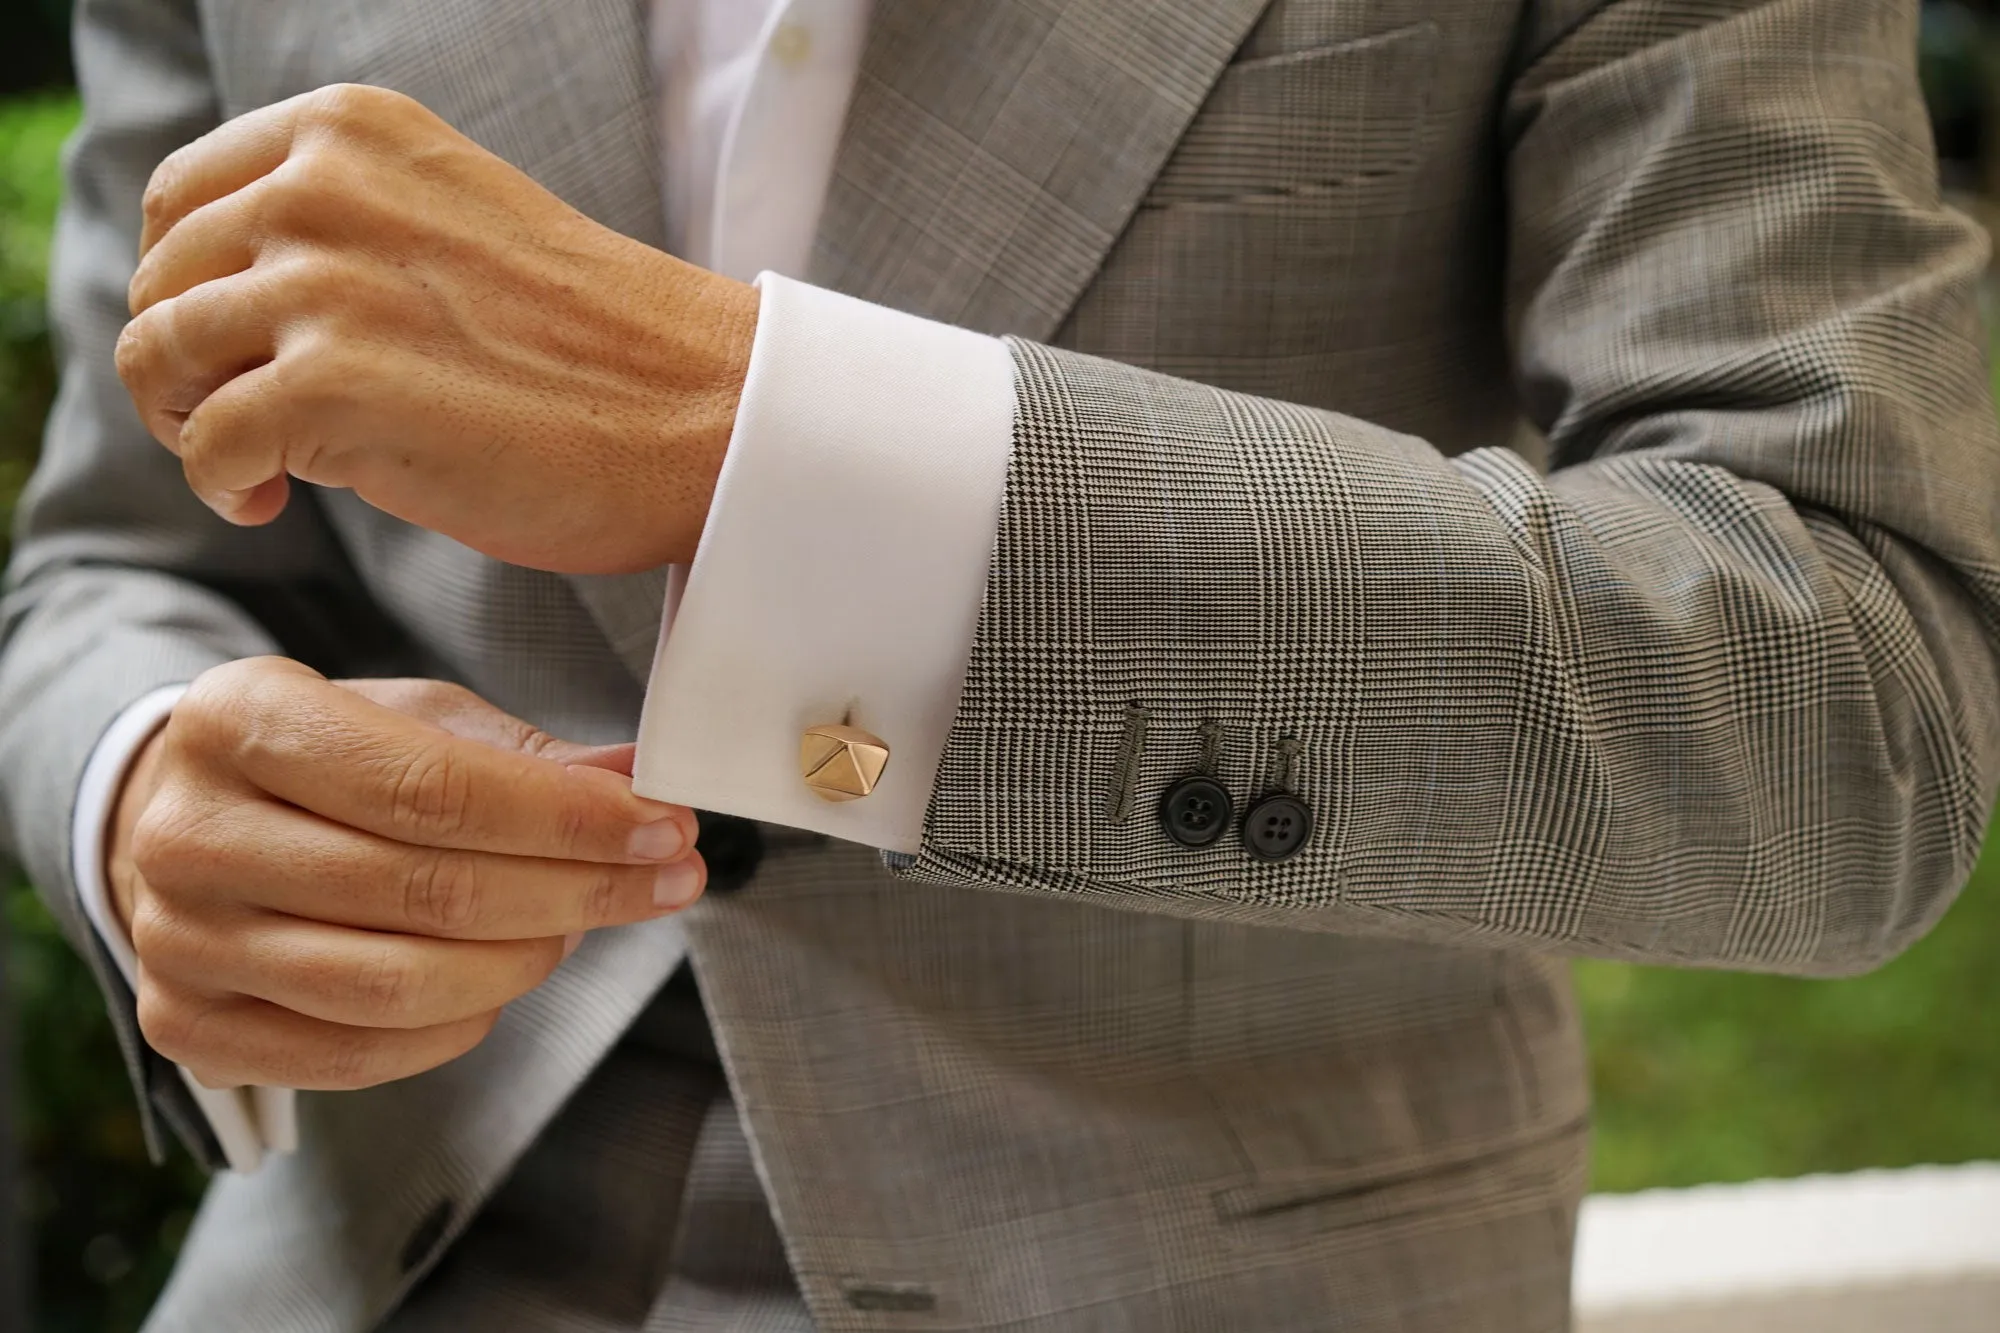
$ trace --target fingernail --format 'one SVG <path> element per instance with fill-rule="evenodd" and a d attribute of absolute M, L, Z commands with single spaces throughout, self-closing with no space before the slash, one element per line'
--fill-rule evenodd
<path fill-rule="evenodd" d="M 566 935 L 562 957 L 565 961 L 574 953 L 584 940 L 584 933 L 580 932 Z"/>
<path fill-rule="evenodd" d="M 678 821 L 670 818 L 638 828 L 631 836 L 628 846 L 629 853 L 635 860 L 650 861 L 665 861 L 680 857 L 687 849 L 687 839 Z"/>
<path fill-rule="evenodd" d="M 701 874 L 698 862 L 684 861 L 663 867 L 657 874 L 654 882 L 653 899 L 656 908 L 663 911 L 686 907 L 696 899 L 701 889 Z"/>

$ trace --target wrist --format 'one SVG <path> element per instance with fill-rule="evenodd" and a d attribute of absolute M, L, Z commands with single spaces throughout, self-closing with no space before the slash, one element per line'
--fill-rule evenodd
<path fill-rule="evenodd" d="M 662 528 L 672 536 L 659 564 L 691 563 L 706 523 L 733 434 L 753 356 L 761 296 L 753 286 L 701 270 L 701 287 L 682 337 L 703 349 L 693 362 L 708 367 L 697 390 L 697 406 L 675 446 L 689 484 L 674 500 L 677 511 Z"/>

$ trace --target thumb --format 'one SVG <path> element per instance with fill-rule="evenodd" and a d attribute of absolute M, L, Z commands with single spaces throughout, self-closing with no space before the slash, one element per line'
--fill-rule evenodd
<path fill-rule="evenodd" d="M 636 752 L 636 743 L 630 742 L 615 745 L 585 746 L 551 738 L 541 754 L 567 764 L 602 769 L 627 778 L 632 778 Z"/>
<path fill-rule="evenodd" d="M 637 745 L 630 742 L 612 745 L 586 745 L 556 738 L 529 723 L 503 711 L 466 688 L 449 682 L 423 679 L 353 679 L 335 683 L 382 706 L 429 723 L 460 738 L 544 758 L 558 763 L 604 770 L 630 778 Z"/>

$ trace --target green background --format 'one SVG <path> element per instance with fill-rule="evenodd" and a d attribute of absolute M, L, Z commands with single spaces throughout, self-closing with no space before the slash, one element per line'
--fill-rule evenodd
<path fill-rule="evenodd" d="M 1598 1110 L 1594 1187 L 1611 1191 L 2000 1156 L 2000 855 L 1990 855 L 1958 906 L 1934 934 L 1887 968 L 1866 978 L 1828 983 L 1583 963 L 1576 970 L 1589 1017 Z M 168 1268 L 200 1188 L 200 1175 L 181 1157 L 162 1170 L 148 1166 L 120 1064 L 95 988 L 30 890 L 19 883 L 5 891 L 8 981 L 14 1006 L 20 1151 L 25 1170 L 17 1211 L 30 1237 L 38 1330 L 110 1333 L 135 1327 Z M 0 517 L 10 517 L 15 492 L 26 475 L 53 383 L 42 293 L 60 145 L 75 119 L 73 99 L 58 91 L 0 99 Z M 61 81 L 60 46 L 24 42 L 12 58 L 20 65 L 40 49 L 37 81 Z M 1979 66 L 1960 58 L 1947 95 L 1977 98 Z M 36 0 L 30 11 L 55 13 L 61 4 Z"/>

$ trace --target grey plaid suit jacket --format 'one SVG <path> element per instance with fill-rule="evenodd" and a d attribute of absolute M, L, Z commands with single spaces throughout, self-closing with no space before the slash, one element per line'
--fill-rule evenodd
<path fill-rule="evenodd" d="M 162 1328 L 359 1330 L 383 1319 L 680 962 L 692 958 L 765 1190 L 805 1302 L 825 1330 L 1560 1328 L 1587 1099 L 1563 953 L 1832 975 L 1878 964 L 1934 923 L 1973 863 L 2000 761 L 2000 465 L 1972 301 L 1984 240 L 1942 206 L 1913 71 L 1915 0 L 880 0 L 811 275 L 855 295 L 1015 338 L 1019 417 L 1005 509 L 962 704 L 916 858 L 804 842 L 681 919 L 595 939 L 470 1057 L 405 1084 L 303 1100 L 305 1151 L 252 1178 L 218 1182 L 157 1320 Z M 630 736 L 661 604 L 658 578 L 572 579 L 502 566 L 329 493 L 258 532 L 213 522 L 139 427 L 111 370 L 144 179 L 165 152 L 226 116 L 337 79 L 403 88 L 609 226 L 661 241 L 640 0 L 83 0 L 79 50 L 89 119 L 74 149 L 54 287 L 67 373 L 11 577 L 0 679 L 0 790 L 17 848 L 100 973 L 153 1107 L 201 1142 L 78 916 L 66 862 L 76 776 L 106 720 L 141 692 L 249 653 L 451 676 L 555 732 L 589 740 Z M 1202 723 L 1222 725 L 1221 778 L 1242 797 L 1274 785 L 1281 750 L 1318 823 L 1305 854 L 1279 865 L 1170 843 L 1148 809 L 1195 761 Z"/>

